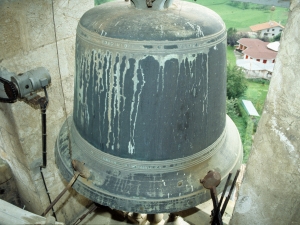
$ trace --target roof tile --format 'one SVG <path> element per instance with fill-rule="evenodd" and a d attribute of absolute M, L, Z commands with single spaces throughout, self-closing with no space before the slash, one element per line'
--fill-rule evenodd
<path fill-rule="evenodd" d="M 259 24 L 255 24 L 257 25 L 250 26 L 250 29 L 255 32 L 258 31 L 271 28 L 275 27 L 279 27 L 278 26 L 282 28 L 283 28 L 285 27 L 275 21 L 270 21 L 265 23 Z"/>
<path fill-rule="evenodd" d="M 264 42 L 258 39 L 244 38 L 239 39 L 237 42 L 247 47 L 243 52 L 245 54 L 246 54 L 255 59 L 275 59 L 277 55 L 277 52 L 270 49 L 266 46 L 270 43 L 268 42 Z"/>

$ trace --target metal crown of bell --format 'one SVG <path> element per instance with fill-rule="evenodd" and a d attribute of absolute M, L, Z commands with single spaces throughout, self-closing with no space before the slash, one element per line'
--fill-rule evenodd
<path fill-rule="evenodd" d="M 73 175 L 71 160 L 75 159 L 84 163 L 91 175 L 87 180 L 80 178 L 73 186 L 78 192 L 97 203 L 125 211 L 144 213 L 176 212 L 195 206 L 209 199 L 209 194 L 198 181 L 210 170 L 218 171 L 224 180 L 232 170 L 236 170 L 240 166 L 242 159 L 242 149 L 238 131 L 230 118 L 226 116 L 226 30 L 224 22 L 216 13 L 202 6 L 182 1 L 174 4 L 170 1 L 145 1 L 135 0 L 130 3 L 121 1 L 106 3 L 87 11 L 81 18 L 77 28 L 76 49 L 76 68 L 73 116 L 68 118 L 62 127 L 56 143 L 56 162 L 64 178 L 70 180 Z"/>

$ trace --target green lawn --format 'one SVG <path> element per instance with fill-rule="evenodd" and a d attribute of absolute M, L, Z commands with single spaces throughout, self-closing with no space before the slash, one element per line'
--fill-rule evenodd
<path fill-rule="evenodd" d="M 234 54 L 234 49 L 236 48 L 228 45 L 227 48 L 227 62 L 231 64 L 229 65 L 236 65 L 236 58 Z"/>
<path fill-rule="evenodd" d="M 247 116 L 241 117 L 243 116 L 234 116 L 232 119 L 236 125 L 239 131 L 243 145 L 244 156 L 243 161 L 245 163 L 247 162 L 250 152 L 252 145 L 252 136 L 256 131 L 257 125 L 260 118 L 261 117 L 255 117 L 251 118 Z M 239 100 L 240 104 L 242 99 L 248 100 L 252 101 L 253 104 L 260 115 L 262 114 L 264 104 L 267 94 L 269 86 L 268 81 L 267 83 L 263 82 L 259 83 L 260 82 L 255 82 L 252 80 L 248 80 L 248 88 L 245 93 Z M 262 80 L 257 80 L 260 81 L 264 81 Z"/>
<path fill-rule="evenodd" d="M 247 125 L 243 118 L 239 116 L 240 117 L 236 116 L 231 118 L 235 124 L 240 134 L 240 135 L 242 142 L 243 142 L 245 135 L 246 129 L 246 125 Z"/>
<path fill-rule="evenodd" d="M 264 104 L 267 94 L 269 86 L 269 84 L 265 83 L 266 84 L 250 81 L 252 80 L 248 80 L 248 87 L 245 93 L 241 98 L 244 99 L 252 101 L 256 109 L 261 116 L 262 113 Z"/>
<path fill-rule="evenodd" d="M 251 4 L 249 5 L 249 9 L 243 9 L 239 7 L 234 7 L 229 5 L 230 0 L 197 0 L 196 2 L 193 0 L 187 0 L 187 1 L 196 3 L 207 7 L 213 10 L 221 16 L 225 23 L 227 28 L 233 27 L 241 31 L 245 31 L 250 30 L 249 26 L 261 23 L 264 23 L 273 20 L 279 22 L 284 25 L 286 24 L 288 13 L 288 9 L 284 8 L 276 7 L 276 11 L 271 12 L 268 6 L 266 10 L 256 9 L 261 7 L 261 5 Z"/>

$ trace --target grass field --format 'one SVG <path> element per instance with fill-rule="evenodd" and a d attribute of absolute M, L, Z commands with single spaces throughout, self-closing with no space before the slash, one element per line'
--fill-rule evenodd
<path fill-rule="evenodd" d="M 260 8 L 262 5 L 250 4 L 248 9 L 243 9 L 240 7 L 234 7 L 228 4 L 231 0 L 196 0 L 198 1 L 191 0 L 187 1 L 203 5 L 213 10 L 221 16 L 225 23 L 227 28 L 233 27 L 240 31 L 246 31 L 250 30 L 249 26 L 256 24 L 267 22 L 271 20 L 277 21 L 284 25 L 286 24 L 288 13 L 288 9 L 284 8 L 277 7 L 275 11 L 271 12 L 269 7 L 265 10 L 255 8 Z"/>
<path fill-rule="evenodd" d="M 231 64 L 229 65 L 236 65 L 236 58 L 234 54 L 234 47 L 228 45 L 227 48 L 227 62 Z"/>
<path fill-rule="evenodd" d="M 269 84 L 265 84 L 249 81 L 248 82 L 248 88 L 242 98 L 248 100 L 252 101 L 256 109 L 260 115 L 262 114 L 264 103 L 268 92 Z"/>
<path fill-rule="evenodd" d="M 238 129 L 240 134 L 243 145 L 244 153 L 244 157 L 243 162 L 246 163 L 248 159 L 252 145 L 252 136 L 256 131 L 257 125 L 260 118 L 260 117 L 249 118 L 247 119 L 240 116 L 237 116 L 232 118 Z M 255 83 L 253 80 L 248 80 L 248 88 L 245 93 L 241 98 L 240 96 L 240 101 L 243 99 L 252 101 L 255 107 L 259 114 L 260 116 L 262 113 L 264 104 L 267 94 L 269 88 L 269 84 L 264 82 L 260 83 L 256 81 Z M 249 128 L 250 125 L 250 130 Z"/>
<path fill-rule="evenodd" d="M 284 8 L 277 7 L 275 11 L 271 12 L 269 7 L 264 8 L 266 9 L 261 9 L 262 5 L 259 5 L 250 3 L 248 9 L 243 9 L 243 7 L 239 6 L 238 7 L 229 5 L 232 0 L 185 0 L 187 1 L 203 5 L 213 10 L 221 16 L 225 23 L 227 28 L 233 27 L 240 31 L 248 31 L 250 30 L 249 26 L 260 23 L 269 22 L 267 21 L 273 20 L 279 22 L 284 25 L 286 24 L 288 13 L 288 9 Z M 113 0 L 94 0 L 96 6 L 97 5 Z"/>

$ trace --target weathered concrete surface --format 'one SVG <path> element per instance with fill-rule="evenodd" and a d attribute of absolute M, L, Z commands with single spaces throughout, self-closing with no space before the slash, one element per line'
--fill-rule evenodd
<path fill-rule="evenodd" d="M 0 199 L 0 212 L 1 224 L 47 224 L 60 225 L 64 225 L 64 223 L 58 222 L 57 223 L 53 217 L 47 217 L 47 218 L 39 216 L 27 211 L 8 203 L 7 202 Z"/>
<path fill-rule="evenodd" d="M 62 179 L 54 161 L 54 146 L 57 135 L 63 122 L 71 111 L 73 106 L 73 79 L 75 64 L 75 53 L 74 49 L 76 29 L 77 24 L 82 14 L 94 5 L 94 0 L 29 0 L 25 1 L 19 0 L 0 0 L 0 67 L 4 67 L 15 73 L 21 73 L 37 67 L 44 67 L 48 69 L 52 78 L 52 83 L 48 90 L 50 101 L 47 111 L 47 129 L 48 167 L 43 170 L 52 201 L 66 185 L 66 181 Z M 29 211 L 40 214 L 49 204 L 39 169 L 42 160 L 41 139 L 41 126 L 40 111 L 32 108 L 22 101 L 12 104 L 0 104 L 0 157 L 6 160 L 11 167 L 23 203 Z M 59 220 L 67 223 L 76 215 L 84 210 L 89 201 L 73 191 L 68 191 L 54 208 Z"/>
<path fill-rule="evenodd" d="M 233 225 L 265 225 L 300 224 L 300 199 L 299 195 L 300 191 L 300 138 L 299 134 L 300 126 L 300 100 L 299 96 L 300 76 L 300 65 L 299 61 L 300 55 L 300 31 L 299 27 L 300 21 L 300 0 L 293 0 L 291 6 L 288 22 L 281 40 L 281 44 L 269 90 L 265 107 L 254 141 L 251 155 L 248 162 L 246 174 L 242 185 L 233 217 L 231 223 Z"/>
<path fill-rule="evenodd" d="M 20 200 L 20 199 L 16 185 L 15 180 L 12 173 L 11 169 L 7 163 L 0 157 L 0 199 L 4 200 L 16 206 L 21 207 L 22 207 Z"/>

